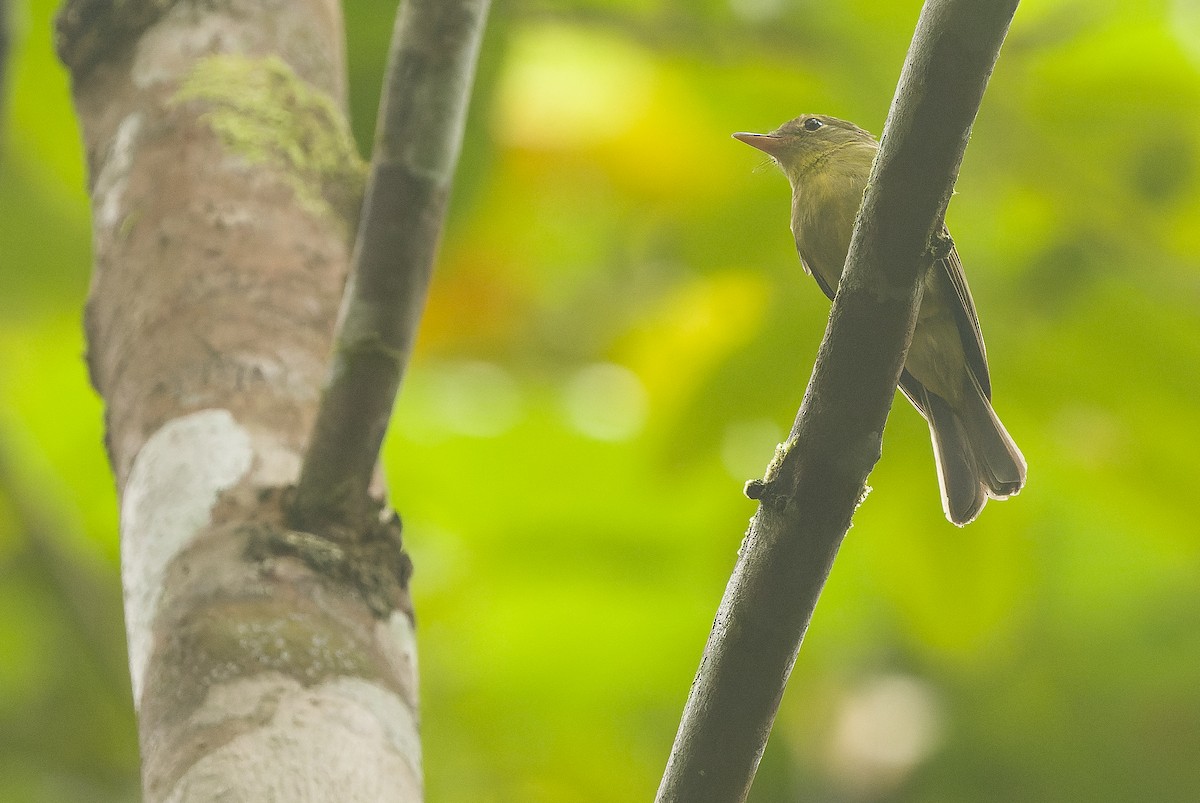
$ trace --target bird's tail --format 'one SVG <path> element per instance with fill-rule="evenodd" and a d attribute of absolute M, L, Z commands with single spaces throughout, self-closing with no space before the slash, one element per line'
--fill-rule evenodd
<path fill-rule="evenodd" d="M 982 509 L 988 498 L 1005 499 L 1019 492 L 1025 483 L 1027 469 L 1024 457 L 998 418 L 973 376 L 968 378 L 961 409 L 955 409 L 945 400 L 933 394 L 928 394 L 929 419 L 945 513 L 952 523 L 962 526 L 973 520 Z"/>

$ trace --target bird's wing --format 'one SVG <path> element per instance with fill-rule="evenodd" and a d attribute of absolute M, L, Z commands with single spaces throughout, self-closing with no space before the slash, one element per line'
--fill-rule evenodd
<path fill-rule="evenodd" d="M 835 296 L 835 289 L 829 285 L 818 271 L 812 270 L 802 254 L 800 260 L 804 271 L 813 277 L 821 290 L 831 302 Z"/>
<path fill-rule="evenodd" d="M 983 338 L 975 307 L 956 248 L 952 248 L 949 254 L 938 262 L 952 286 L 959 303 L 954 305 L 954 316 L 960 335 L 967 365 L 978 381 L 985 398 L 990 400 L 991 396 L 990 377 Z M 947 234 L 943 228 L 943 234 Z"/>
<path fill-rule="evenodd" d="M 901 373 L 898 386 L 910 402 L 924 418 L 929 419 L 929 402 L 927 396 L 927 391 L 923 384 L 917 380 L 905 368 Z"/>
<path fill-rule="evenodd" d="M 899 388 L 922 416 L 929 420 L 929 404 L 926 388 L 905 368 L 901 373 L 899 381 Z M 814 279 L 824 294 L 832 301 L 836 291 L 824 280 L 819 272 L 809 270 L 805 264 L 806 270 Z M 956 262 L 958 257 L 952 254 Z M 958 270 L 961 276 L 961 265 Z M 802 265 L 805 261 L 801 256 Z"/>
<path fill-rule="evenodd" d="M 968 366 L 978 381 L 986 399 L 991 399 L 990 377 L 982 334 L 974 304 L 957 251 L 953 247 L 950 254 L 939 262 L 942 270 L 952 286 L 959 303 L 953 305 L 955 320 L 962 340 L 965 358 Z M 903 370 L 899 382 L 899 388 L 919 412 L 927 419 L 929 406 L 926 388 L 908 370 Z M 801 253 L 801 265 L 815 280 L 822 292 L 832 301 L 835 295 L 835 288 L 824 280 L 820 272 L 811 269 Z"/>

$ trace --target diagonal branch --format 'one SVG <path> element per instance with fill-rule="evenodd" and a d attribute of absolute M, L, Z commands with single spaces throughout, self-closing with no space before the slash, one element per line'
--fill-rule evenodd
<path fill-rule="evenodd" d="M 880 454 L 882 432 L 911 338 L 921 295 L 919 280 L 940 244 L 935 242 L 977 110 L 1018 0 L 927 0 L 922 10 L 887 121 L 828 326 L 807 391 L 787 443 L 780 447 L 762 482 L 751 483 L 747 491 L 761 500 L 721 603 L 692 688 L 658 794 L 658 801 L 743 801 L 748 792 L 805 631 L 870 472 Z"/>
<path fill-rule="evenodd" d="M 404 0 L 397 16 L 377 126 L 375 150 L 329 375 L 294 500 L 293 514 L 302 526 L 355 521 L 369 508 L 368 490 L 396 395 L 408 362 L 427 294 L 434 258 L 461 143 L 476 61 L 490 0 Z"/>

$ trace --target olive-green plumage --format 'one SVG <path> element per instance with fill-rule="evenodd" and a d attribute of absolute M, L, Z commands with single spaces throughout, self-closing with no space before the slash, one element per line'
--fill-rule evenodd
<path fill-rule="evenodd" d="M 1027 463 L 992 409 L 990 378 L 978 319 L 956 249 L 933 263 L 925 276 L 920 312 L 899 386 L 930 425 L 944 508 L 948 520 L 961 527 L 975 518 L 989 498 L 1004 499 L 1019 492 L 1025 483 Z M 830 299 L 834 297 L 849 248 L 853 228 L 877 148 L 875 138 L 854 124 L 824 115 L 804 115 L 791 120 L 769 134 L 734 134 L 738 139 L 770 155 L 787 176 L 792 188 L 791 226 L 803 266 Z"/>

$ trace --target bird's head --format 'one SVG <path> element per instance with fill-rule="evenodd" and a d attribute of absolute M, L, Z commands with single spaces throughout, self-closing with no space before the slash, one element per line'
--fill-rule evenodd
<path fill-rule="evenodd" d="M 794 118 L 770 133 L 760 134 L 742 132 L 733 134 L 735 138 L 771 156 L 795 186 L 808 172 L 833 155 L 847 149 L 868 149 L 873 154 L 877 143 L 869 133 L 850 122 L 826 115 L 810 114 Z"/>

